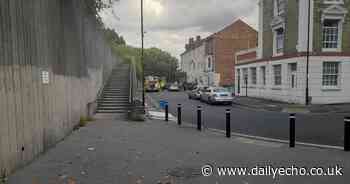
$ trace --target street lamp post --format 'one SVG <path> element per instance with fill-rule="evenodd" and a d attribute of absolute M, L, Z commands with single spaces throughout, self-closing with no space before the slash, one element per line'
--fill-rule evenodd
<path fill-rule="evenodd" d="M 145 68 L 144 65 L 144 26 L 143 22 L 144 24 L 143 17 L 143 0 L 141 0 L 141 56 L 142 72 L 142 104 L 144 108 L 145 106 L 145 78 L 144 73 L 145 75 L 144 68 Z"/>
<path fill-rule="evenodd" d="M 309 66 L 310 50 L 310 18 L 311 6 L 311 2 L 312 1 L 308 0 L 308 23 L 307 40 L 307 47 L 306 70 L 306 82 L 305 105 L 309 105 L 310 101 L 309 100 Z"/>
<path fill-rule="evenodd" d="M 249 78 L 245 77 L 245 83 L 246 93 L 246 97 L 248 97 L 248 79 Z"/>

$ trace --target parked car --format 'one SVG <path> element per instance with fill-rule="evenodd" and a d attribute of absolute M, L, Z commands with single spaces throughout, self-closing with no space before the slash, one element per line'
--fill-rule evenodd
<path fill-rule="evenodd" d="M 232 104 L 233 99 L 232 95 L 227 89 L 220 87 L 208 87 L 201 95 L 200 101 L 206 102 L 210 104 Z"/>
<path fill-rule="evenodd" d="M 196 89 L 197 84 L 196 83 L 192 83 L 184 82 L 182 86 L 184 87 L 182 88 L 186 91 L 188 90 L 192 90 Z"/>
<path fill-rule="evenodd" d="M 180 91 L 180 88 L 178 84 L 171 84 L 168 89 L 168 91 Z"/>
<path fill-rule="evenodd" d="M 171 85 L 170 83 L 166 83 L 163 88 L 163 90 L 168 90 Z"/>
<path fill-rule="evenodd" d="M 200 100 L 201 98 L 201 96 L 208 87 L 199 87 L 197 86 L 196 88 L 188 93 L 189 97 L 189 99 L 193 99 Z"/>
<path fill-rule="evenodd" d="M 200 88 L 197 88 L 193 90 L 188 92 L 188 98 L 191 99 L 196 99 L 196 100 L 200 99 L 201 93 L 202 92 Z"/>

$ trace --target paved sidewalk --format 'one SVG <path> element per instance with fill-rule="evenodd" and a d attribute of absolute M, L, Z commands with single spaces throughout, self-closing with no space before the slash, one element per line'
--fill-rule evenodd
<path fill-rule="evenodd" d="M 312 105 L 308 106 L 296 104 L 293 104 L 282 102 L 270 100 L 251 97 L 235 97 L 233 101 L 234 104 L 251 108 L 256 109 L 271 111 L 282 112 L 308 113 L 313 113 L 317 114 L 322 113 L 350 113 L 350 104 L 342 104 L 320 105 Z"/>
<path fill-rule="evenodd" d="M 306 183 L 328 184 L 333 183 L 347 183 L 350 179 L 350 153 L 341 151 L 303 147 L 298 147 L 291 149 L 285 144 L 266 142 L 236 137 L 229 139 L 225 138 L 223 134 L 207 131 L 199 132 L 189 127 L 179 127 L 173 122 L 166 123 L 158 120 L 149 120 L 145 122 L 130 122 L 122 120 L 113 120 L 111 116 L 105 119 L 102 115 L 99 119 L 76 131 L 62 142 L 28 166 L 18 171 L 9 177 L 8 184 L 61 184 L 65 183 L 74 184 L 153 184 L 164 183 L 212 184 L 235 183 L 239 184 Z M 219 177 L 215 169 L 212 177 L 204 177 L 201 173 L 201 167 L 206 164 L 210 164 L 214 166 L 246 166 L 251 168 L 257 165 L 264 166 L 271 165 L 275 167 L 282 166 L 289 167 L 293 165 L 300 167 L 325 167 L 338 165 L 343 167 L 344 176 L 279 176 L 275 179 L 270 176 L 233 176 Z"/>

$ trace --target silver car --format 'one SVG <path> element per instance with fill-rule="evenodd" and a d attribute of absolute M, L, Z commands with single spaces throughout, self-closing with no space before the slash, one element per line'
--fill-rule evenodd
<path fill-rule="evenodd" d="M 205 89 L 207 89 L 207 87 L 197 87 L 197 88 L 189 92 L 188 95 L 189 99 L 194 99 L 198 100 L 200 99 L 202 94 Z"/>
<path fill-rule="evenodd" d="M 176 84 L 171 84 L 168 89 L 168 91 L 180 91 L 180 89 L 178 85 Z"/>
<path fill-rule="evenodd" d="M 233 99 L 232 95 L 226 88 L 218 87 L 209 87 L 203 92 L 201 96 L 201 100 L 210 104 L 232 104 Z"/>

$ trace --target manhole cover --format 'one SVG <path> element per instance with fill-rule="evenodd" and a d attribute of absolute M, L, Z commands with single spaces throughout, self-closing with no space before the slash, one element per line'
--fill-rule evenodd
<path fill-rule="evenodd" d="M 192 178 L 201 176 L 201 170 L 199 168 L 201 167 L 179 167 L 169 170 L 168 171 L 168 175 L 178 178 Z"/>

